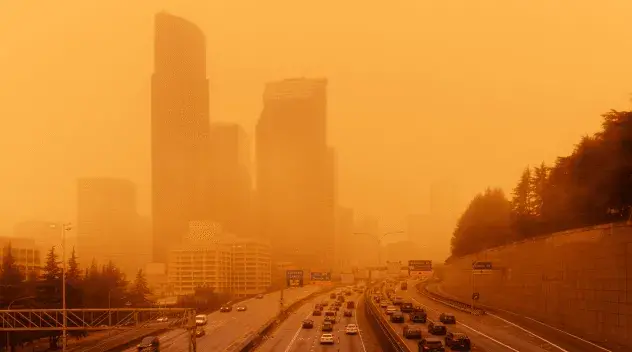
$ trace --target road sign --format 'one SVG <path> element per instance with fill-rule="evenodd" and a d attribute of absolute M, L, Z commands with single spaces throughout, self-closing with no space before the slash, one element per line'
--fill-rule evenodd
<path fill-rule="evenodd" d="M 311 281 L 331 281 L 331 273 L 329 272 L 311 272 L 310 277 L 311 275 Z"/>
<path fill-rule="evenodd" d="M 472 265 L 472 270 L 492 270 L 492 262 L 474 262 Z"/>
<path fill-rule="evenodd" d="M 286 278 L 287 286 L 290 287 L 302 287 L 303 285 L 303 270 L 287 270 L 286 273 Z"/>
<path fill-rule="evenodd" d="M 432 261 L 430 260 L 409 260 L 408 263 L 408 267 L 409 271 L 413 272 L 414 271 L 421 271 L 425 272 L 428 271 L 432 271 Z"/>
<path fill-rule="evenodd" d="M 474 292 L 472 295 L 472 299 L 476 301 L 479 300 L 480 296 L 481 295 L 477 292 Z"/>

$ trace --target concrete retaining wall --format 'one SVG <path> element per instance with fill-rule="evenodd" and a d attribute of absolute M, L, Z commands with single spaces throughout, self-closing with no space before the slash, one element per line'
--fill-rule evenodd
<path fill-rule="evenodd" d="M 632 349 L 632 227 L 622 224 L 611 224 L 568 231 L 496 248 L 454 260 L 445 267 L 445 278 L 442 286 L 445 291 L 469 302 L 473 285 L 475 291 L 480 293 L 480 302 L 487 305 L 525 315 L 588 339 L 601 343 L 614 342 Z M 471 276 L 471 265 L 474 260 L 493 262 L 494 269 L 491 273 Z"/>

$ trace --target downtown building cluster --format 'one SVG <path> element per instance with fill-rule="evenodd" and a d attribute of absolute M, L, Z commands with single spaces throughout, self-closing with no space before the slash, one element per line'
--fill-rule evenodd
<path fill-rule="evenodd" d="M 256 127 L 254 151 L 257 165 L 252 171 L 249 140 L 240 125 L 212 122 L 209 112 L 209 82 L 206 71 L 206 48 L 204 35 L 194 24 L 166 13 L 156 15 L 155 42 L 155 68 L 151 85 L 152 106 L 151 117 L 153 268 L 164 268 L 163 281 L 157 280 L 165 294 L 191 294 L 196 287 L 204 286 L 241 295 L 263 292 L 272 285 L 275 268 L 289 266 L 330 269 L 333 263 L 334 210 L 335 206 L 333 150 L 327 146 L 327 81 L 322 79 L 289 79 L 266 84 L 263 94 L 263 108 Z M 214 229 L 203 236 L 194 235 L 201 224 Z M 159 269 L 149 272 L 150 278 L 159 277 Z M 252 176 L 257 176 L 253 186 Z"/>

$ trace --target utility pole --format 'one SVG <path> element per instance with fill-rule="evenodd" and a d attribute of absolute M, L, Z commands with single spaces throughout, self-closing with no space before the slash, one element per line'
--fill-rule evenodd
<path fill-rule="evenodd" d="M 66 232 L 71 230 L 71 223 L 63 223 L 62 226 L 62 259 L 63 263 L 62 268 L 62 308 L 63 312 L 62 345 L 62 351 L 65 352 L 67 348 L 67 316 L 66 293 L 66 250 L 65 246 L 66 238 Z"/>

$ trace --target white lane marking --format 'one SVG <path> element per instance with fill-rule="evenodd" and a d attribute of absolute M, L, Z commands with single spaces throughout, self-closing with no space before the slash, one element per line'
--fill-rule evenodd
<path fill-rule="evenodd" d="M 462 326 L 498 344 L 512 351 L 516 352 L 520 352 L 520 351 L 500 341 L 495 339 L 490 336 L 467 325 L 457 321 L 457 324 Z M 411 299 L 420 305 L 426 307 L 427 309 L 432 311 L 436 313 L 440 313 L 439 311 L 428 306 L 424 304 L 423 304 L 413 297 L 411 297 Z"/>
<path fill-rule="evenodd" d="M 547 343 L 563 352 L 569 352 L 569 351 L 538 335 L 520 326 L 505 319 L 495 315 L 488 312 L 486 314 L 502 321 L 523 331 L 541 340 L 546 343 Z"/>
<path fill-rule="evenodd" d="M 585 339 L 550 325 L 533 318 L 502 309 L 494 308 L 495 309 L 512 315 L 517 316 L 533 321 L 551 329 L 555 330 L 559 332 L 595 347 L 606 352 L 613 352 L 610 350 Z M 491 316 L 497 318 L 503 319 L 491 313 L 487 312 L 486 314 Z"/>
<path fill-rule="evenodd" d="M 357 310 L 359 306 L 359 301 L 360 303 L 361 296 L 359 296 L 357 300 L 358 304 L 357 304 L 355 309 L 354 318 L 356 325 L 358 329 L 358 333 L 361 343 L 363 351 L 366 352 L 366 349 L 361 332 L 361 330 L 357 320 Z M 367 304 L 367 302 L 364 303 Z"/>
<path fill-rule="evenodd" d="M 298 336 L 302 330 L 302 325 L 301 325 L 292 338 L 284 352 L 289 352 L 291 349 Z M 307 319 L 310 317 L 312 313 L 311 312 L 303 319 Z"/>

